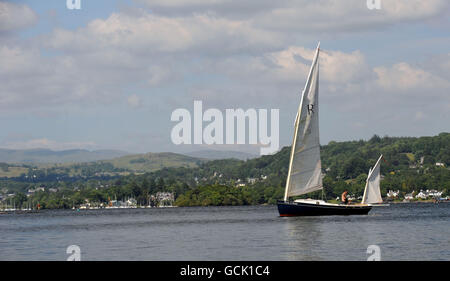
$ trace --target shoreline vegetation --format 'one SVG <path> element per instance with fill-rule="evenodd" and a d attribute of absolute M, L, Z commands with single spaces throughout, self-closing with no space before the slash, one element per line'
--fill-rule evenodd
<path fill-rule="evenodd" d="M 206 161 L 202 158 L 197 161 L 193 158 L 185 166 L 165 167 L 148 172 L 113 166 L 116 161 L 102 162 L 77 163 L 70 165 L 41 165 L 0 163 L 0 169 L 4 174 L 14 170 L 14 176 L 0 177 L 0 210 L 11 209 L 65 209 L 143 206 L 227 206 L 273 204 L 283 197 L 289 158 L 290 147 L 285 147 L 276 153 L 248 160 L 227 159 Z M 404 197 L 413 198 L 423 190 L 435 190 L 440 192 L 442 198 L 449 197 L 450 186 L 450 133 L 442 133 L 437 136 L 416 138 L 410 137 L 380 137 L 375 135 L 369 140 L 338 142 L 333 141 L 321 147 L 324 198 L 332 201 L 339 197 L 344 190 L 348 190 L 355 203 L 362 196 L 369 168 L 373 166 L 380 154 L 384 155 L 385 161 L 381 163 L 381 192 L 384 199 L 390 190 L 397 192 L 396 201 L 403 201 Z M 149 157 L 139 161 L 140 167 L 144 169 L 147 164 L 153 169 L 156 165 Z M 322 198 L 322 192 L 318 191 L 307 196 L 311 198 Z M 160 154 L 158 161 L 164 160 Z M 394 200 L 388 203 L 398 203 Z M 171 159 L 176 156 L 170 154 Z"/>
<path fill-rule="evenodd" d="M 51 208 L 43 209 L 8 209 L 4 210 L 0 209 L 0 214 L 8 214 L 13 213 L 17 214 L 36 213 L 40 212 L 42 210 L 72 210 L 76 211 L 87 210 L 91 211 L 98 210 L 112 210 L 135 209 L 172 208 L 176 208 L 181 207 L 185 208 L 204 207 L 228 207 L 251 206 L 276 206 L 276 204 L 263 203 L 261 204 L 252 204 L 248 205 L 244 204 L 238 205 L 196 205 L 176 206 L 178 205 L 170 206 L 138 206 L 120 207 L 116 208 L 112 207 L 105 207 L 79 208 L 68 209 L 66 208 L 57 208 L 49 209 Z M 424 200 L 398 201 L 390 201 L 382 202 L 389 204 L 435 204 L 450 203 L 450 199 L 444 200 L 439 200 L 428 199 Z M 329 200 L 330 203 L 339 203 L 339 201 L 335 200 Z"/>

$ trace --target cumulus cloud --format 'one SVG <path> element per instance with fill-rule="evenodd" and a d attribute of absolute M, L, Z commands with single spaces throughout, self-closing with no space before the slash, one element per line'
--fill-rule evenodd
<path fill-rule="evenodd" d="M 389 64 L 373 65 L 366 57 L 373 48 L 358 43 L 354 50 L 348 50 L 342 41 L 348 39 L 360 42 L 368 37 L 352 37 L 351 32 L 375 31 L 403 23 L 425 23 L 449 12 L 450 1 L 442 0 L 419 1 L 415 0 L 382 1 L 382 10 L 368 10 L 365 0 L 333 1 L 250 0 L 234 1 L 222 0 L 154 1 L 140 0 L 148 9 L 140 8 L 115 12 L 104 18 L 95 18 L 86 24 L 74 29 L 57 27 L 36 37 L 27 39 L 31 44 L 20 43 L 20 38 L 0 43 L 0 108 L 2 112 L 76 105 L 93 107 L 125 102 L 132 108 L 139 108 L 143 102 L 139 95 L 129 95 L 129 89 L 150 92 L 148 105 L 162 105 L 161 110 L 171 111 L 171 106 L 184 107 L 195 99 L 203 99 L 205 105 L 230 107 L 280 107 L 293 114 L 314 53 L 310 43 L 319 36 L 328 40 L 320 57 L 321 102 L 330 105 L 342 115 L 354 114 L 357 118 L 367 113 L 391 121 L 400 116 L 406 120 L 422 121 L 435 117 L 434 112 L 443 112 L 450 108 L 449 93 L 450 54 L 441 54 L 419 63 L 417 58 L 392 60 Z M 27 6 L 0 2 L 0 7 L 8 7 L 0 18 L 0 26 L 6 31 L 15 31 L 33 24 L 38 16 Z M 371 120 L 358 120 L 352 128 L 370 128 Z M 51 140 L 37 139 L 34 143 L 51 145 Z M 339 50 L 331 47 L 336 37 Z"/>
<path fill-rule="evenodd" d="M 238 1 L 224 0 L 176 0 L 172 1 L 156 0 L 135 0 L 138 4 L 143 4 L 151 9 L 155 13 L 166 15 L 180 15 L 206 13 L 221 16 L 226 16 L 227 18 L 246 19 L 258 13 L 261 13 L 272 9 L 276 7 L 285 6 L 289 1 L 281 0 L 277 1 L 267 0 L 242 0 Z"/>
<path fill-rule="evenodd" d="M 321 100 L 332 104 L 338 111 L 345 112 L 351 111 L 366 114 L 371 112 L 376 115 L 382 107 L 384 114 L 408 115 L 415 114 L 414 110 L 421 110 L 432 107 L 438 108 L 438 112 L 444 110 L 443 106 L 449 106 L 450 100 L 448 93 L 450 86 L 450 81 L 422 67 L 404 62 L 396 63 L 392 65 L 371 67 L 362 52 L 358 50 L 346 53 L 340 51 L 326 50 L 321 52 L 320 59 Z M 290 46 L 284 50 L 270 53 L 257 57 L 235 58 L 228 58 L 211 63 L 211 68 L 215 73 L 227 76 L 236 86 L 228 86 L 224 89 L 202 87 L 193 89 L 191 94 L 194 99 L 202 98 L 219 104 L 244 102 L 241 97 L 245 96 L 247 101 L 257 104 L 262 100 L 271 100 L 275 97 L 278 106 L 284 106 L 298 100 L 300 93 L 309 70 L 310 64 L 315 50 L 297 46 Z M 448 56 L 440 56 L 440 63 L 439 68 L 445 68 L 450 60 Z M 426 61 L 423 65 L 430 65 Z"/>
<path fill-rule="evenodd" d="M 431 0 L 427 1 L 415 0 L 388 0 L 382 1 L 382 10 L 369 10 L 365 0 L 348 0 L 344 1 L 326 0 L 317 1 L 301 0 L 296 1 L 288 0 L 271 1 L 261 0 L 243 0 L 238 2 L 229 0 L 199 0 L 177 1 L 143 0 L 136 0 L 157 12 L 163 14 L 209 13 L 232 18 L 248 19 L 254 27 L 262 27 L 266 29 L 288 30 L 292 32 L 315 32 L 319 31 L 330 32 L 339 32 L 358 31 L 378 28 L 399 23 L 421 21 L 441 15 L 448 11 L 450 4 L 447 0 Z"/>
<path fill-rule="evenodd" d="M 346 53 L 338 51 L 333 51 L 322 51 L 320 55 L 319 61 L 321 69 L 321 78 L 328 82 L 345 83 L 363 79 L 369 76 L 369 68 L 362 53 L 359 51 L 355 51 L 350 53 Z M 292 46 L 279 52 L 271 53 L 268 57 L 276 66 L 273 70 L 277 73 L 274 75 L 280 79 L 286 78 L 294 80 L 306 76 L 309 70 L 311 61 L 314 54 L 315 50 L 296 46 Z"/>
<path fill-rule="evenodd" d="M 378 67 L 373 70 L 377 73 L 378 78 L 377 83 L 384 89 L 390 91 L 404 92 L 413 90 L 418 91 L 435 88 L 442 88 L 440 89 L 450 88 L 450 82 L 440 77 L 426 71 L 420 68 L 411 66 L 407 63 L 404 62 L 395 64 L 391 67 Z M 433 94 L 432 91 L 431 93 L 427 93 L 427 95 Z"/>
<path fill-rule="evenodd" d="M 107 104 L 116 100 L 123 94 L 120 89 L 124 85 L 133 83 L 146 87 L 155 87 L 178 80 L 193 72 L 199 74 L 212 73 L 241 81 L 255 92 L 260 89 L 253 83 L 264 84 L 272 83 L 279 87 L 286 83 L 291 86 L 286 92 L 290 91 L 306 76 L 314 50 L 290 44 L 289 28 L 282 32 L 274 31 L 272 27 L 264 27 L 263 21 L 268 20 L 277 25 L 290 17 L 283 12 L 285 8 L 301 14 L 297 19 L 313 29 L 315 24 L 337 25 L 327 20 L 334 18 L 356 21 L 367 17 L 356 15 L 362 4 L 345 5 L 340 1 L 323 1 L 317 2 L 302 2 L 302 9 L 297 2 L 285 1 L 275 7 L 273 2 L 266 2 L 254 17 L 245 19 L 227 18 L 227 14 L 200 14 L 168 16 L 152 13 L 141 9 L 134 13 L 112 13 L 107 19 L 95 19 L 83 27 L 73 30 L 57 28 L 39 40 L 43 48 L 57 51 L 59 55 L 44 58 L 38 48 L 0 46 L 1 67 L 0 107 L 7 108 L 13 105 L 48 105 L 74 103 L 81 104 Z M 385 90 L 393 87 L 388 78 L 412 75 L 433 85 L 445 86 L 445 82 L 428 73 L 415 72 L 406 65 L 399 64 L 390 69 L 381 66 L 375 69 L 369 67 L 361 51 L 346 52 L 326 50 L 321 55 L 321 79 L 326 82 L 329 91 L 338 95 L 342 93 L 368 91 L 367 80 L 376 80 Z M 425 5 L 420 1 L 410 1 L 407 8 L 406 2 L 398 1 L 394 4 L 385 3 L 376 21 L 389 17 L 401 20 L 431 16 L 445 7 L 447 2 L 432 0 Z M 203 7 L 222 9 L 229 1 L 204 1 L 196 0 L 192 4 L 199 9 Z M 186 7 L 185 2 L 146 1 L 149 6 L 169 6 L 176 9 Z M 409 81 L 397 80 L 395 88 Z M 240 5 L 254 5 L 253 1 L 243 1 Z M 318 19 L 307 23 L 313 13 Z M 364 13 L 372 12 L 364 6 Z M 195 60 L 203 62 L 199 68 Z M 241 96 L 243 91 L 236 90 Z M 267 13 L 260 18 L 261 13 Z"/>
<path fill-rule="evenodd" d="M 7 2 L 2 1 L 0 4 L 0 32 L 10 32 L 18 30 L 27 27 L 36 23 L 38 19 L 37 15 L 29 6 L 22 4 L 18 4 Z"/>
<path fill-rule="evenodd" d="M 0 53 L 0 74 L 0 109 L 5 110 L 14 110 L 16 106 L 23 107 L 50 106 L 73 103 L 82 104 L 108 103 L 119 94 L 117 87 L 123 79 L 119 73 L 112 73 L 105 75 L 96 68 L 87 67 L 88 61 L 69 56 L 53 57 L 43 57 L 38 49 L 15 46 L 17 47 L 0 46 Z"/>
<path fill-rule="evenodd" d="M 299 46 L 290 46 L 283 50 L 264 54 L 260 56 L 253 56 L 234 58 L 233 57 L 219 60 L 212 64 L 215 71 L 223 73 L 233 79 L 237 79 L 243 82 L 247 81 L 253 85 L 264 84 L 275 84 L 279 87 L 287 84 L 300 86 L 299 81 L 304 81 L 309 71 L 310 66 L 315 50 L 306 48 Z M 336 84 L 362 83 L 365 81 L 373 78 L 374 74 L 372 70 L 368 65 L 364 56 L 359 50 L 348 53 L 330 50 L 321 51 L 319 58 L 321 72 L 320 79 L 329 85 Z"/>
<path fill-rule="evenodd" d="M 134 83 L 143 87 L 156 87 L 182 78 L 182 71 L 189 71 L 189 64 L 192 60 L 204 56 L 216 56 L 220 57 L 251 52 L 257 48 L 260 52 L 281 44 L 276 34 L 254 29 L 243 21 L 234 21 L 207 15 L 197 15 L 190 17 L 180 17 L 172 18 L 155 15 L 142 10 L 137 14 L 113 13 L 106 19 L 95 19 L 84 27 L 73 30 L 57 28 L 47 35 L 37 38 L 38 46 L 50 51 L 56 51 L 57 55 L 43 57 L 39 47 L 12 45 L 0 45 L 0 58 L 2 62 L 0 73 L 4 74 L 0 79 L 0 108 L 11 109 L 15 106 L 49 106 L 65 104 L 106 104 L 116 101 L 122 94 L 121 87 L 129 83 Z"/>
<path fill-rule="evenodd" d="M 267 12 L 267 14 L 260 15 L 253 20 L 256 25 L 262 25 L 268 28 L 297 29 L 304 31 L 319 31 L 332 32 L 341 31 L 345 32 L 372 29 L 399 23 L 404 23 L 424 20 L 442 14 L 442 12 L 449 8 L 449 3 L 445 0 L 432 0 L 428 1 L 412 0 L 382 1 L 382 9 L 373 11 L 367 8 L 366 1 L 355 0 L 341 1 L 330 0 L 318 1 L 292 1 L 288 7 L 276 8 Z"/>
<path fill-rule="evenodd" d="M 257 48 L 266 49 L 280 45 L 281 36 L 275 33 L 253 28 L 245 21 L 232 20 L 203 14 L 184 17 L 167 17 L 141 11 L 139 14 L 113 13 L 106 20 L 97 19 L 89 23 L 86 27 L 73 31 L 61 29 L 56 29 L 46 41 L 49 47 L 61 50 L 77 52 L 90 52 L 107 48 L 112 49 L 125 50 L 143 55 L 151 55 L 157 53 L 165 53 L 188 52 L 192 51 L 216 54 L 245 53 Z"/>

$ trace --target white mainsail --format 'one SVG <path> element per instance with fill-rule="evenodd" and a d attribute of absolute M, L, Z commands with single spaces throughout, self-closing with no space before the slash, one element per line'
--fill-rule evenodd
<path fill-rule="evenodd" d="M 380 162 L 383 156 L 381 155 L 375 165 L 369 172 L 368 176 L 362 201 L 363 204 L 369 204 L 382 203 L 382 199 L 380 189 Z"/>
<path fill-rule="evenodd" d="M 319 79 L 319 66 L 318 59 L 320 43 L 319 42 L 311 67 L 301 99 L 296 118 L 293 142 L 292 144 L 290 160 L 284 200 L 286 201 L 290 197 L 308 193 L 322 189 L 322 181 L 319 136 L 319 121 L 318 117 L 319 111 L 318 103 Z"/>

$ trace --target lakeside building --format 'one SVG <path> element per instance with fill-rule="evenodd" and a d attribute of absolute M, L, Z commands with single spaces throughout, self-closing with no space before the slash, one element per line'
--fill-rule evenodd
<path fill-rule="evenodd" d="M 247 178 L 247 182 L 250 184 L 254 184 L 259 180 L 256 178 Z"/>
<path fill-rule="evenodd" d="M 395 199 L 399 197 L 400 193 L 400 191 L 399 190 L 395 191 L 389 190 L 387 194 L 387 198 L 391 199 Z"/>
<path fill-rule="evenodd" d="M 137 206 L 137 200 L 133 198 L 129 198 L 125 203 L 126 206 L 133 207 Z"/>
<path fill-rule="evenodd" d="M 422 190 L 414 197 L 417 199 L 426 199 L 428 197 Z"/>
<path fill-rule="evenodd" d="M 410 200 L 414 199 L 414 195 L 415 191 L 412 192 L 407 194 L 406 194 L 404 198 L 406 200 Z"/>
<path fill-rule="evenodd" d="M 155 197 L 156 197 L 158 203 L 158 207 L 167 206 L 172 206 L 174 201 L 174 193 L 168 192 L 158 192 Z"/>
<path fill-rule="evenodd" d="M 430 197 L 441 197 L 443 193 L 442 191 L 438 191 L 433 189 L 434 190 L 426 190 L 426 194 Z"/>
<path fill-rule="evenodd" d="M 421 190 L 415 197 L 416 199 L 420 199 L 435 198 L 439 198 L 441 197 L 443 193 L 442 191 L 438 191 L 433 189 L 434 190 L 427 190 L 425 191 Z"/>

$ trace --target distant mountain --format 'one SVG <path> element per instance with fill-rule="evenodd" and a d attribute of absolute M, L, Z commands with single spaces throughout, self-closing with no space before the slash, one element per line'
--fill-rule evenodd
<path fill-rule="evenodd" d="M 190 168 L 196 168 L 201 164 L 209 160 L 169 152 L 137 154 L 130 155 L 123 151 L 105 150 L 92 151 L 78 150 L 54 151 L 42 149 L 26 150 L 20 150 L 16 151 L 12 150 L 0 149 L 0 178 L 11 178 L 18 177 L 29 172 L 29 168 L 22 165 L 26 164 L 35 166 L 39 169 L 46 170 L 41 174 L 47 181 L 57 177 L 68 176 L 72 177 L 76 176 L 91 177 L 99 173 L 106 175 L 126 175 L 132 173 L 139 173 L 152 172 L 166 168 L 177 168 L 181 167 Z"/>
<path fill-rule="evenodd" d="M 235 158 L 233 159 L 244 160 L 251 159 L 259 157 L 259 155 L 254 154 L 246 152 L 232 151 L 209 150 L 199 150 L 201 151 L 197 151 L 186 153 L 183 154 L 185 155 L 198 158 L 208 159 L 211 160 L 228 159 Z"/>
<path fill-rule="evenodd" d="M 96 150 L 92 151 L 80 149 L 75 149 L 59 151 L 55 151 L 48 149 L 32 149 L 22 150 L 0 149 L 0 162 L 9 163 L 64 163 L 87 162 L 102 160 L 106 160 L 124 156 L 130 154 L 126 152 L 117 150 Z"/>
<path fill-rule="evenodd" d="M 133 172 L 149 172 L 159 170 L 163 168 L 174 167 L 183 167 L 192 168 L 196 167 L 201 163 L 207 161 L 207 159 L 202 159 L 180 154 L 173 153 L 169 152 L 164 152 L 160 153 L 151 153 L 130 155 L 99 162 L 106 163 L 110 163 L 115 167 L 113 168 L 124 169 Z"/>

